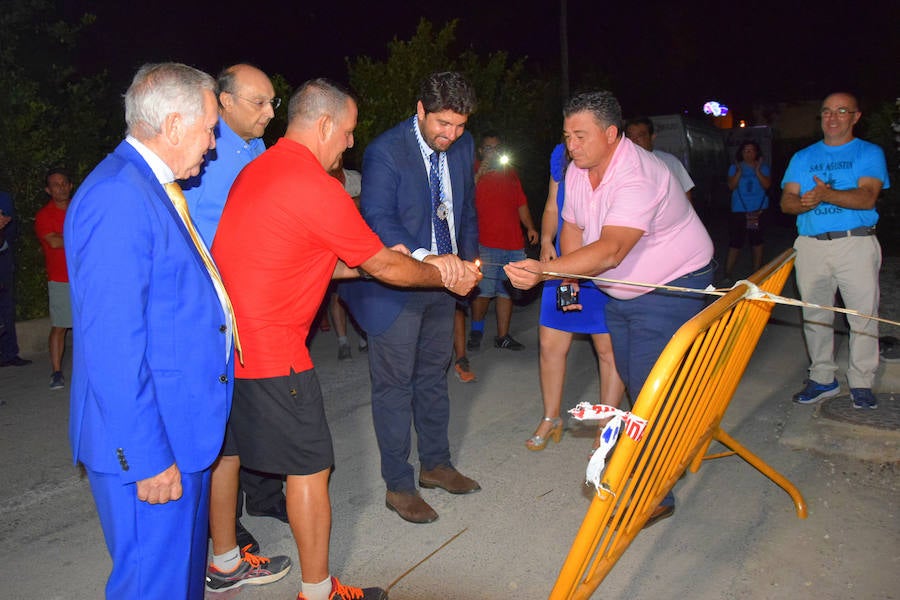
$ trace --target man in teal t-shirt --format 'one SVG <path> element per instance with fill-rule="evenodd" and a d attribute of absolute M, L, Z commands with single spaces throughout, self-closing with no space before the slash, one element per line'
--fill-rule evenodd
<path fill-rule="evenodd" d="M 824 100 L 820 113 L 824 139 L 796 153 L 791 160 L 782 182 L 781 208 L 785 213 L 797 215 L 798 237 L 794 245 L 797 252 L 795 267 L 799 292 L 804 301 L 820 305 L 833 305 L 836 290 L 840 290 L 845 307 L 867 315 L 877 315 L 879 299 L 879 272 L 881 264 L 881 248 L 874 234 L 878 216 L 874 206 L 882 189 L 890 186 L 883 152 L 880 147 L 854 137 L 853 128 L 861 116 L 856 97 L 846 93 L 833 93 Z M 834 357 L 833 311 L 813 308 L 803 308 L 804 332 L 811 363 L 805 388 L 792 397 L 796 403 L 811 404 L 840 393 Z M 877 408 L 877 400 L 871 390 L 879 360 L 877 321 L 849 315 L 850 333 L 847 377 L 854 408 Z"/>

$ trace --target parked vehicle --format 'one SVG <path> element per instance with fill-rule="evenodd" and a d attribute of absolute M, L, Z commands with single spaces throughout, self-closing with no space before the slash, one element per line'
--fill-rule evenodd
<path fill-rule="evenodd" d="M 696 186 L 692 194 L 694 207 L 705 221 L 728 195 L 726 180 L 727 169 L 731 161 L 727 152 L 722 132 L 704 120 L 676 114 L 670 115 L 651 116 L 656 136 L 653 148 L 674 154 L 682 162 L 694 181 Z"/>

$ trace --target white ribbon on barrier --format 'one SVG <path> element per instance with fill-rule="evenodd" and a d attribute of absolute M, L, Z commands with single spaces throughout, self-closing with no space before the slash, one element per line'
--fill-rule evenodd
<path fill-rule="evenodd" d="M 643 436 L 647 421 L 630 413 L 608 405 L 583 402 L 568 411 L 571 416 L 580 421 L 609 419 L 601 433 L 601 444 L 593 453 L 586 469 L 586 483 L 593 485 L 599 494 L 603 488 L 601 484 L 601 478 L 606 465 L 606 457 L 615 445 L 623 428 L 626 435 L 635 441 L 640 441 Z"/>

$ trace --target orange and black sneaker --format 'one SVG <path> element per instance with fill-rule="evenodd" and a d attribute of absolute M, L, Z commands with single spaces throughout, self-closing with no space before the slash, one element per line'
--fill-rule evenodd
<path fill-rule="evenodd" d="M 473 371 L 472 371 L 467 357 L 461 357 L 455 362 L 454 367 L 455 374 L 458 380 L 463 383 L 467 383 L 475 381 L 477 378 Z"/>
<path fill-rule="evenodd" d="M 386 591 L 380 588 L 375 587 L 371 588 L 357 588 L 341 584 L 337 578 L 332 576 L 331 580 L 332 584 L 332 591 L 327 600 L 388 600 L 388 595 Z M 297 600 L 308 600 L 301 592 L 297 597 Z"/>
<path fill-rule="evenodd" d="M 206 589 L 213 592 L 240 587 L 244 585 L 260 585 L 275 582 L 287 575 L 291 567 L 291 559 L 286 556 L 274 556 L 270 558 L 256 555 L 249 552 L 250 546 L 249 544 L 242 549 L 241 563 L 231 572 L 222 572 L 212 564 L 208 565 L 206 576 Z"/>

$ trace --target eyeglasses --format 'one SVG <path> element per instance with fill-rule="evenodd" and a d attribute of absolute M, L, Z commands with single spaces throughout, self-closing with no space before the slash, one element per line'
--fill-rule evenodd
<path fill-rule="evenodd" d="M 257 106 L 257 108 L 262 109 L 265 104 L 270 104 L 274 110 L 279 108 L 281 104 L 281 98 L 275 97 L 269 100 L 256 99 L 256 100 L 244 97 L 237 94 L 233 92 L 226 92 L 238 98 L 246 101 Z"/>
<path fill-rule="evenodd" d="M 841 108 L 833 109 L 825 108 L 821 109 L 820 114 L 821 118 L 826 118 L 831 116 L 844 117 L 848 115 L 857 113 L 859 111 L 850 110 L 844 107 L 839 107 Z"/>

